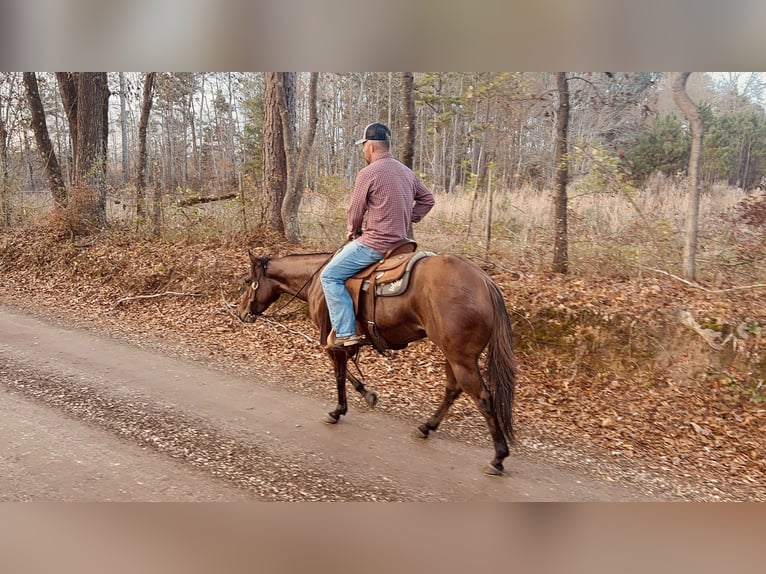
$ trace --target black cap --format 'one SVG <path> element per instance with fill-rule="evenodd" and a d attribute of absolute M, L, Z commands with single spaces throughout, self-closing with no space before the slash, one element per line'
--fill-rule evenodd
<path fill-rule="evenodd" d="M 391 135 L 389 128 L 385 125 L 381 123 L 370 123 L 365 129 L 363 138 L 355 142 L 357 144 L 365 143 L 367 141 L 390 141 Z"/>

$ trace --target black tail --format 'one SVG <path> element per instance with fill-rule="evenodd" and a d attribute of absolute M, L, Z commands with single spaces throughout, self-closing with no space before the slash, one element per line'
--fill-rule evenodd
<path fill-rule="evenodd" d="M 515 379 L 516 371 L 513 350 L 513 336 L 510 318 L 501 291 L 488 277 L 487 284 L 492 300 L 495 317 L 495 324 L 487 348 L 487 375 L 490 391 L 492 393 L 494 406 L 500 425 L 510 444 L 514 442 L 514 435 L 512 411 L 515 393 Z"/>

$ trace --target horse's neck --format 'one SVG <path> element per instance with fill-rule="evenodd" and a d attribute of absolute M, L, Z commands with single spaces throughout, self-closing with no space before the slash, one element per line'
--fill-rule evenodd
<path fill-rule="evenodd" d="M 269 270 L 269 276 L 278 282 L 282 290 L 292 295 L 296 295 L 301 299 L 305 300 L 307 296 L 306 289 L 311 281 L 318 278 L 318 270 L 331 254 L 318 254 L 316 255 L 296 255 L 283 257 L 272 261 Z"/>

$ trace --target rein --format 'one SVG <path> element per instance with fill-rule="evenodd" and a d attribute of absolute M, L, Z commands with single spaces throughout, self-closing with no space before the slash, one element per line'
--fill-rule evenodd
<path fill-rule="evenodd" d="M 282 311 L 294 301 L 298 299 L 298 295 L 306 288 L 320 271 L 340 250 L 344 246 L 341 246 L 326 259 L 308 278 L 304 283 L 290 298 L 287 302 L 275 310 L 266 315 L 262 312 L 261 317 L 268 318 L 274 318 Z M 271 258 L 265 257 L 262 260 L 262 265 L 263 275 L 267 276 L 266 272 L 269 259 Z M 259 281 L 253 281 L 252 287 L 253 289 L 254 298 L 259 285 Z"/>
<path fill-rule="evenodd" d="M 307 287 L 326 264 L 340 251 L 346 246 L 344 244 L 331 253 L 325 261 L 313 272 L 299 289 L 281 306 L 267 315 L 263 313 L 259 315 L 266 322 L 279 327 L 292 334 L 301 336 L 311 343 L 319 345 L 319 342 L 308 335 L 290 328 L 275 319 L 284 309 L 297 299 L 300 293 Z M 350 358 L 358 373 L 358 377 L 349 371 L 345 374 L 356 385 L 363 385 L 364 380 L 364 376 L 359 364 L 359 348 L 357 348 L 355 353 Z M 270 257 L 262 257 L 261 264 L 262 277 L 268 278 L 267 270 Z M 260 282 L 254 277 L 251 287 L 253 291 L 253 302 L 255 299 Z"/>

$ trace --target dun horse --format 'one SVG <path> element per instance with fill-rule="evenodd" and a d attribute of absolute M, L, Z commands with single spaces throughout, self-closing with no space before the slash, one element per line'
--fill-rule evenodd
<path fill-rule="evenodd" d="M 461 258 L 451 255 L 435 255 L 421 259 L 413 266 L 408 288 L 401 296 L 376 298 L 374 317 L 380 335 L 394 348 L 404 348 L 412 341 L 428 337 L 442 350 L 446 360 L 445 397 L 432 416 L 417 428 L 423 439 L 437 428 L 456 399 L 463 391 L 471 397 L 486 421 L 494 444 L 495 455 L 485 473 L 492 475 L 503 474 L 503 460 L 509 455 L 508 442 L 513 442 L 512 407 L 514 396 L 515 375 L 510 319 L 500 290 L 482 270 Z M 244 321 L 252 321 L 285 293 L 308 302 L 309 313 L 320 331 L 320 343 L 325 346 L 331 327 L 318 272 L 331 257 L 329 253 L 292 255 L 272 259 L 267 257 L 259 258 L 250 253 L 251 267 L 238 308 L 238 315 Z M 350 351 L 328 349 L 336 377 L 338 400 L 337 408 L 330 413 L 327 422 L 334 423 L 347 412 L 346 388 L 347 360 L 359 347 L 352 347 Z M 348 373 L 357 390 L 374 406 L 376 395 Z M 486 381 L 481 372 L 478 360 L 486 347 Z"/>

